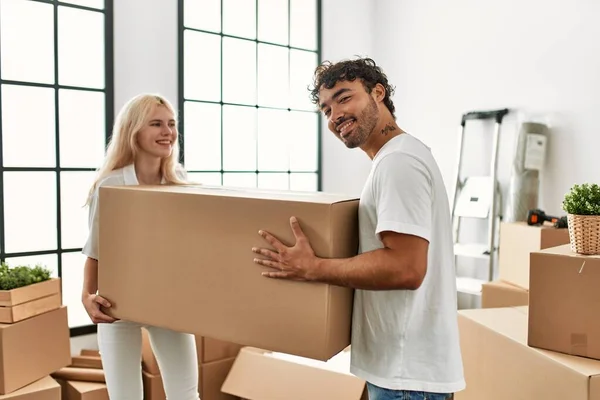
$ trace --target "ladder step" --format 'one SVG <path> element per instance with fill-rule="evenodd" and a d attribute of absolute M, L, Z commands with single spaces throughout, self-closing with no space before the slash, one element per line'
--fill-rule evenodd
<path fill-rule="evenodd" d="M 460 256 L 464 257 L 484 259 L 489 259 L 490 255 L 488 251 L 488 246 L 484 244 L 472 243 L 467 244 L 463 243 L 455 243 L 454 248 L 454 252 L 456 256 Z"/>
<path fill-rule="evenodd" d="M 467 277 L 456 277 L 457 292 L 468 294 L 480 296 L 482 291 L 482 285 L 488 281 Z"/>

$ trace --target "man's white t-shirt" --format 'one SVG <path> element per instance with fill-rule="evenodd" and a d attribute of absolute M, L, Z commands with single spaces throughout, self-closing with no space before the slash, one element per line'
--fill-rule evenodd
<path fill-rule="evenodd" d="M 452 393 L 465 389 L 457 319 L 457 299 L 451 218 L 447 194 L 440 171 L 428 147 L 407 132 L 389 140 L 374 157 L 371 171 L 362 193 L 359 208 L 359 236 L 361 253 L 372 251 L 383 247 L 379 234 L 384 230 L 419 236 L 429 241 L 427 272 L 422 284 L 418 290 L 386 290 L 382 291 L 356 290 L 353 316 L 351 372 L 374 385 L 393 390 L 409 390 L 439 393 Z"/>

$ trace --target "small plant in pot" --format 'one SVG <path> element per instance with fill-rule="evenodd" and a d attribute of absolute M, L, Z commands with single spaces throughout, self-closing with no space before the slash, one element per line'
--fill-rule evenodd
<path fill-rule="evenodd" d="M 600 185 L 586 183 L 584 184 L 575 184 L 565 195 L 562 205 L 563 210 L 567 213 L 569 236 L 570 234 L 570 243 L 572 251 L 580 254 L 593 255 L 600 254 Z"/>
<path fill-rule="evenodd" d="M 10 268 L 6 263 L 2 262 L 0 265 L 0 290 L 12 290 L 49 280 L 51 276 L 50 270 L 39 265 L 34 267 L 24 266 L 17 266 Z"/>

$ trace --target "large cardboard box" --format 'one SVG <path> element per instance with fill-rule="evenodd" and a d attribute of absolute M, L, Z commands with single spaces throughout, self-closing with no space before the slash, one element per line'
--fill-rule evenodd
<path fill-rule="evenodd" d="M 484 283 L 482 287 L 482 308 L 495 308 L 517 306 L 523 306 L 528 305 L 529 292 L 521 287 L 502 281 L 494 281 L 492 282 Z"/>
<path fill-rule="evenodd" d="M 235 357 L 233 358 L 223 359 L 202 364 L 199 367 L 199 389 L 200 399 L 205 400 L 238 400 L 239 397 L 222 392 L 221 388 L 229 373 L 236 359 Z"/>
<path fill-rule="evenodd" d="M 276 353 L 250 347 L 246 347 L 241 350 L 222 387 L 223 392 L 238 396 L 245 400 L 272 400 L 276 399 L 297 400 L 367 400 L 367 394 L 365 381 L 349 373 L 350 361 L 350 349 L 347 348 L 326 362 L 308 359 L 287 354 Z"/>
<path fill-rule="evenodd" d="M 455 400 L 529 400 L 533 399 L 556 400 L 600 400 L 600 365 L 599 361 L 534 348 L 527 346 L 527 307 L 459 310 L 459 328 L 466 383 L 466 389 L 455 394 Z"/>
<path fill-rule="evenodd" d="M 524 222 L 506 223 L 500 224 L 499 255 L 499 279 L 512 283 L 526 289 L 529 289 L 529 269 L 530 253 L 536 251 L 569 243 L 569 238 L 568 229 L 564 228 L 559 229 L 549 225 L 537 226 L 530 226 Z"/>
<path fill-rule="evenodd" d="M 99 293 L 114 304 L 109 311 L 115 317 L 191 333 L 224 341 L 325 360 L 338 353 L 350 343 L 353 290 L 332 285 L 269 279 L 260 275 L 266 268 L 255 264 L 251 247 L 269 245 L 257 234 L 260 229 L 268 230 L 289 245 L 295 243 L 289 224 L 290 216 L 296 216 L 312 244 L 316 255 L 323 257 L 352 257 L 358 252 L 358 200 L 345 196 L 317 193 L 300 193 L 242 189 L 211 188 L 194 186 L 162 186 L 156 187 L 122 186 L 100 188 L 100 250 Z"/>
<path fill-rule="evenodd" d="M 161 375 L 157 375 L 151 374 L 145 371 L 142 371 L 143 386 L 144 394 L 144 400 L 166 400 L 166 396 L 163 384 Z"/>
<path fill-rule="evenodd" d="M 70 364 L 71 360 L 70 335 L 67 317 L 67 308 L 63 307 L 13 324 L 0 324 L 0 394 L 7 394 L 24 387 Z"/>
<path fill-rule="evenodd" d="M 61 400 L 61 386 L 53 379 L 49 376 L 46 376 L 22 388 L 12 392 L 9 394 L 1 395 L 0 400 Z"/>
<path fill-rule="evenodd" d="M 240 350 L 243 346 L 238 344 L 205 337 L 196 336 L 196 341 L 198 360 L 199 364 L 207 363 L 236 357 Z"/>
<path fill-rule="evenodd" d="M 575 355 L 600 359 L 600 256 L 584 256 L 572 252 L 569 244 L 531 253 L 531 276 L 528 344 L 532 346 Z"/>

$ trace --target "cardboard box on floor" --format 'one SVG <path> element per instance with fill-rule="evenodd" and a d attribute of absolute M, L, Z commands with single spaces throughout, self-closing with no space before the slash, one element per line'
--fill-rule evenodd
<path fill-rule="evenodd" d="M 62 389 L 62 400 L 109 400 L 108 391 L 105 383 L 78 381 L 70 381 L 58 380 Z"/>
<path fill-rule="evenodd" d="M 502 281 L 494 281 L 492 282 L 484 283 L 482 286 L 482 308 L 496 308 L 528 305 L 529 292 L 521 287 Z"/>
<path fill-rule="evenodd" d="M 600 360 L 600 292 L 599 288 L 600 276 L 600 256 L 586 256 L 573 253 L 568 244 L 531 253 L 531 276 L 529 318 L 529 330 L 528 345 L 536 347 Z"/>
<path fill-rule="evenodd" d="M 7 394 L 24 387 L 70 364 L 71 360 L 70 337 L 67 315 L 67 308 L 64 306 L 59 309 L 41 314 L 13 324 L 0 324 L 0 394 Z"/>
<path fill-rule="evenodd" d="M 530 253 L 536 251 L 569 243 L 569 238 L 568 229 L 564 228 L 558 229 L 550 225 L 536 226 L 530 226 L 525 222 L 519 222 L 509 223 L 503 222 L 500 226 L 499 261 L 499 279 L 516 285 L 529 290 L 529 259 Z"/>
<path fill-rule="evenodd" d="M 276 353 L 250 347 L 246 347 L 241 350 L 222 387 L 223 392 L 238 396 L 245 400 L 268 400 L 272 399 L 303 400 L 321 399 L 334 400 L 367 400 L 367 395 L 365 381 L 349 373 L 350 357 L 350 349 L 348 348 L 326 362 L 299 357 L 287 354 Z"/>
<path fill-rule="evenodd" d="M 455 400 L 504 400 L 508 399 L 523 400 L 535 399 L 554 400 L 600 400 L 600 361 L 529 347 L 527 343 L 527 307 L 459 310 L 459 329 L 467 389 L 455 394 Z"/>
<path fill-rule="evenodd" d="M 289 217 L 296 216 L 312 244 L 316 254 L 322 257 L 351 257 L 358 252 L 358 199 L 322 193 L 298 193 L 261 190 L 214 188 L 194 186 L 162 186 L 156 187 L 123 186 L 100 188 L 100 257 L 103 266 L 99 273 L 99 293 L 113 303 L 109 312 L 116 317 L 217 339 L 326 361 L 350 344 L 353 290 L 332 285 L 269 279 L 260 275 L 266 268 L 254 264 L 255 254 L 250 251 L 253 246 L 269 246 L 258 234 L 259 228 L 269 231 L 291 246 L 295 241 L 289 225 Z"/>
<path fill-rule="evenodd" d="M 46 376 L 22 388 L 12 392 L 10 394 L 0 395 L 0 400 L 61 400 L 61 385 L 49 376 Z"/>

